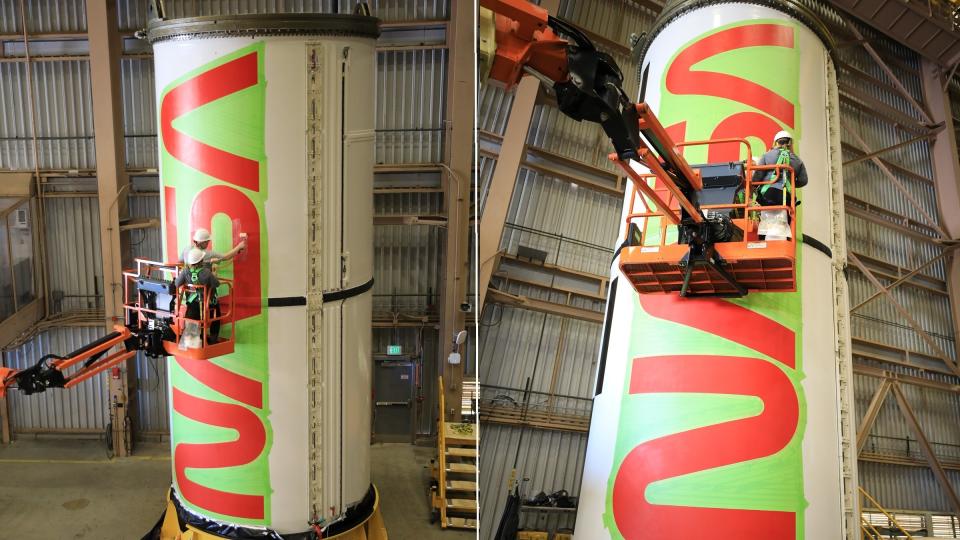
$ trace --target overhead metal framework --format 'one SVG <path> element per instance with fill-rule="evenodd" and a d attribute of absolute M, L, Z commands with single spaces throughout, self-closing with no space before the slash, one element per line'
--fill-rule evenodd
<path fill-rule="evenodd" d="M 960 515 L 960 500 L 945 471 L 945 467 L 934 450 L 917 417 L 913 408 L 907 399 L 901 387 L 901 383 L 955 392 L 960 392 L 960 388 L 932 384 L 924 379 L 913 377 L 903 377 L 893 372 L 859 366 L 855 366 L 855 372 L 880 378 L 880 382 L 857 429 L 857 451 L 863 459 L 863 451 L 875 421 L 888 395 L 892 393 L 903 417 L 917 441 L 919 442 L 928 465 L 933 472 L 941 488 L 956 512 Z M 872 459 L 883 459 L 880 455 Z"/>
<path fill-rule="evenodd" d="M 935 13 L 927 2 L 916 2 L 900 0 L 830 0 L 830 3 L 872 26 L 897 42 L 902 43 L 929 59 L 948 69 L 954 66 L 960 58 L 960 35 L 942 13 Z M 862 41 L 863 37 L 857 36 Z"/>

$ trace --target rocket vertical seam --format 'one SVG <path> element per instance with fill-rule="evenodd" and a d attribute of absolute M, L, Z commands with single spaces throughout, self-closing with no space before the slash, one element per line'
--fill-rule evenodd
<path fill-rule="evenodd" d="M 844 262 L 847 256 L 845 215 L 843 207 L 844 196 L 840 130 L 839 125 L 839 93 L 836 76 L 836 67 L 831 53 L 827 58 L 825 66 L 828 92 L 827 105 L 827 121 L 831 152 L 830 158 L 831 180 L 831 213 L 833 235 L 832 244 L 834 259 L 832 263 L 835 293 L 836 337 L 836 352 L 841 411 L 839 415 L 840 428 L 842 501 L 845 516 L 844 523 L 844 538 L 851 540 L 859 539 L 859 497 L 857 493 L 858 465 L 855 449 L 856 428 L 854 424 L 856 416 L 852 409 L 854 401 L 849 314 L 849 293 L 844 272 Z"/>
<path fill-rule="evenodd" d="M 308 153 L 308 183 L 307 187 L 309 228 L 308 237 L 308 327 L 311 333 L 308 337 L 311 375 L 310 399 L 311 491 L 309 498 L 311 518 L 316 519 L 323 517 L 325 511 L 322 501 L 324 483 L 327 479 L 324 474 L 325 455 L 322 444 L 324 423 L 323 410 L 324 382 L 322 337 L 323 333 L 322 306 L 322 264 L 321 260 L 323 233 L 320 229 L 323 210 L 322 201 L 323 194 L 320 173 L 322 165 L 320 159 L 323 142 L 322 131 L 322 108 L 319 98 L 322 94 L 323 66 L 324 60 L 322 43 L 309 43 L 307 47 L 308 55 L 307 103 L 309 120 L 307 145 Z"/>
<path fill-rule="evenodd" d="M 595 396 L 602 392 L 608 350 L 610 337 L 610 332 L 616 299 L 617 285 L 620 278 L 614 278 L 609 287 L 606 312 L 604 320 L 603 332 L 599 354 L 599 358 L 595 386 Z"/>
<path fill-rule="evenodd" d="M 345 143 L 346 133 L 345 128 L 346 82 L 346 65 L 349 47 L 344 47 L 341 63 L 340 114 L 340 251 L 341 261 L 340 288 L 344 289 L 347 260 L 344 248 L 345 223 L 344 216 L 346 211 L 345 204 Z M 346 300 L 342 300 L 339 307 L 340 363 L 340 394 L 342 403 L 344 390 L 343 379 L 344 352 L 343 347 L 343 311 Z M 344 499 L 342 475 L 344 454 L 343 449 L 344 432 L 343 407 L 340 407 L 340 463 L 341 479 L 339 483 L 340 487 L 340 498 L 341 504 Z"/>

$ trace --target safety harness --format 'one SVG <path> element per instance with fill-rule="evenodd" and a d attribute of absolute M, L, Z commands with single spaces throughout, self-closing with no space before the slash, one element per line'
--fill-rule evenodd
<path fill-rule="evenodd" d="M 191 280 L 191 283 L 195 286 L 201 285 L 200 280 L 200 274 L 205 267 L 200 265 L 189 268 Z M 196 288 L 187 293 L 186 302 L 191 303 L 198 301 L 200 293 Z M 211 306 L 217 304 L 216 290 L 211 291 L 210 304 Z"/>
<path fill-rule="evenodd" d="M 781 169 L 782 175 L 781 181 L 783 186 L 781 190 L 783 194 L 783 200 L 782 204 L 786 206 L 787 194 L 791 190 L 788 171 Z M 780 166 L 785 165 L 789 166 L 791 158 L 790 151 L 787 147 L 780 147 L 776 165 Z M 756 202 L 758 193 L 762 198 L 771 187 L 776 183 L 763 184 L 754 196 L 754 202 Z M 778 171 L 771 171 L 766 181 L 774 180 Z"/>

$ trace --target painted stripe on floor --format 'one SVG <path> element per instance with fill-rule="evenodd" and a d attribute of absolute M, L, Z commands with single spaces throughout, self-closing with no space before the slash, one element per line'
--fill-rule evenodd
<path fill-rule="evenodd" d="M 0 463 L 33 464 L 85 464 L 108 463 L 114 463 L 122 461 L 170 461 L 170 456 L 132 456 L 132 457 L 112 459 L 86 460 L 54 459 L 4 459 L 0 458 Z"/>

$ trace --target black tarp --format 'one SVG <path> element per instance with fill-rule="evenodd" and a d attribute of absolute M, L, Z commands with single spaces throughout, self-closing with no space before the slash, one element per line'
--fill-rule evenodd
<path fill-rule="evenodd" d="M 514 490 L 514 491 L 508 498 L 496 533 L 495 540 L 516 540 L 519 525 L 521 500 L 519 492 L 519 485 Z"/>

